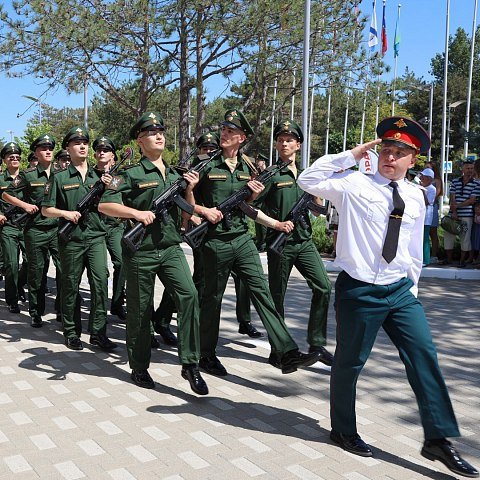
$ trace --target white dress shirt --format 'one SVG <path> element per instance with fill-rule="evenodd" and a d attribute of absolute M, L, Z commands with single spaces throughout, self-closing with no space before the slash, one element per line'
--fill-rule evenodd
<path fill-rule="evenodd" d="M 425 210 L 425 203 L 423 195 L 419 188 L 403 180 L 398 181 L 398 191 L 405 203 L 405 209 L 402 219 L 396 256 L 390 264 L 381 256 L 390 213 L 393 209 L 392 188 L 387 185 L 392 181 L 382 176 L 378 172 L 374 175 L 365 175 L 357 171 L 349 170 L 356 162 L 351 152 L 347 151 L 336 155 L 325 155 L 317 160 L 298 177 L 298 185 L 310 194 L 331 200 L 339 214 L 339 223 L 335 264 L 353 278 L 370 284 L 389 285 L 407 276 L 413 281 L 412 294 L 417 295 L 423 256 L 423 237 Z"/>

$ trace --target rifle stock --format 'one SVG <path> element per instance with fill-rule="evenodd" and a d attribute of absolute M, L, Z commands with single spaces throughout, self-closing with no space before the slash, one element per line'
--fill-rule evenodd
<path fill-rule="evenodd" d="M 80 222 L 84 221 L 91 208 L 96 204 L 105 190 L 106 186 L 100 178 L 93 186 L 91 190 L 77 203 L 75 211 L 78 211 L 81 215 Z M 71 238 L 74 230 L 78 224 L 71 221 L 66 221 L 63 226 L 59 228 L 58 233 L 59 238 L 66 242 L 68 242 Z M 133 148 L 127 147 L 120 160 L 109 170 L 108 174 L 113 176 L 127 159 L 131 159 L 134 153 Z"/>

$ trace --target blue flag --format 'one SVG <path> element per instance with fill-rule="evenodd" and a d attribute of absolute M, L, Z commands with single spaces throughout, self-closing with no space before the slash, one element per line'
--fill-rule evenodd
<path fill-rule="evenodd" d="M 376 11 L 376 0 L 374 0 L 373 3 L 373 11 L 370 28 L 369 32 L 369 36 L 368 45 L 372 51 L 373 50 L 374 50 L 376 45 L 378 44 L 378 34 L 377 30 Z"/>
<path fill-rule="evenodd" d="M 399 53 L 399 49 L 401 38 L 399 25 L 400 15 L 400 11 L 398 11 L 398 14 L 395 28 L 394 45 L 394 57 L 398 57 Z"/>

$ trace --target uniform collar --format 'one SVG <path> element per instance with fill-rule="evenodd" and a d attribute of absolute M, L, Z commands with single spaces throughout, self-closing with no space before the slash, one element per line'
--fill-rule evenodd
<path fill-rule="evenodd" d="M 159 171 L 157 167 L 146 157 L 142 157 L 142 158 L 140 162 L 145 170 L 145 171 L 149 172 L 154 171 Z M 169 164 L 164 160 L 163 160 L 166 170 L 166 174 L 170 173 L 171 168 Z"/>

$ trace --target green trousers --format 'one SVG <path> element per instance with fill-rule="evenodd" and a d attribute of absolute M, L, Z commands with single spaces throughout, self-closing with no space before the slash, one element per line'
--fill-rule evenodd
<path fill-rule="evenodd" d="M 125 271 L 122 256 L 122 249 L 121 240 L 124 233 L 124 224 L 122 223 L 115 226 L 107 225 L 106 246 L 113 265 L 113 292 L 112 294 L 110 310 L 118 309 L 124 305 L 125 297 L 125 280 L 126 282 Z"/>
<path fill-rule="evenodd" d="M 62 276 L 62 297 L 61 308 L 64 337 L 69 338 L 81 335 L 82 329 L 80 313 L 79 288 L 83 272 L 86 267 L 91 292 L 90 303 L 89 326 L 92 334 L 106 334 L 106 311 L 108 295 L 108 273 L 105 240 L 104 236 L 84 241 L 72 241 L 66 242 L 60 241 L 59 245 L 60 261 Z"/>
<path fill-rule="evenodd" d="M 59 258 L 57 228 L 55 227 L 47 229 L 33 227 L 25 230 L 24 234 L 26 251 L 28 262 L 28 284 L 29 312 L 31 317 L 44 315 L 45 311 L 45 292 L 47 284 L 47 275 L 50 255 L 54 263 L 56 271 L 56 286 L 57 294 L 55 302 L 55 309 L 58 314 L 61 310 L 61 268 Z"/>
<path fill-rule="evenodd" d="M 357 433 L 355 409 L 356 385 L 361 371 L 368 358 L 380 328 L 383 328 L 397 349 L 401 360 L 404 364 L 408 380 L 415 394 L 426 439 L 430 439 L 459 436 L 459 431 L 446 386 L 438 364 L 437 356 L 424 310 L 420 302 L 410 291 L 413 284 L 411 280 L 405 278 L 391 285 L 376 285 L 362 282 L 351 277 L 342 271 L 337 278 L 335 293 L 335 301 L 337 324 L 337 343 L 331 375 L 330 399 L 332 428 L 340 433 L 349 435 Z"/>
<path fill-rule="evenodd" d="M 305 279 L 312 292 L 312 298 L 310 308 L 308 326 L 307 341 L 310 346 L 322 346 L 326 345 L 327 318 L 331 291 L 331 283 L 329 279 L 322 260 L 312 240 L 308 240 L 297 244 L 287 244 L 281 257 L 270 251 L 267 252 L 268 264 L 268 275 L 270 291 L 274 300 L 277 310 L 284 318 L 284 301 L 289 278 L 294 265 Z"/>
<path fill-rule="evenodd" d="M 148 369 L 151 355 L 151 317 L 152 313 L 155 278 L 158 275 L 166 290 L 172 293 L 177 308 L 178 336 L 178 350 L 179 358 L 182 364 L 197 364 L 199 359 L 199 326 L 198 317 L 199 311 L 197 294 L 186 258 L 180 246 L 174 245 L 165 249 L 142 252 L 138 252 L 132 257 L 124 256 L 127 284 L 126 294 L 127 306 L 126 342 L 130 368 L 137 370 Z"/>
<path fill-rule="evenodd" d="M 234 280 L 236 295 L 236 309 L 237 321 L 240 323 L 246 323 L 251 321 L 250 306 L 250 301 L 247 288 L 237 275 L 232 270 L 232 276 Z M 152 318 L 152 323 L 158 322 L 162 326 L 170 325 L 175 308 L 175 304 L 172 295 L 165 289 L 159 307 L 155 310 Z M 200 305 L 204 288 L 204 271 L 203 258 L 200 248 L 193 250 L 194 264 L 193 280 L 198 294 Z M 153 326 L 152 333 L 153 335 Z"/>
<path fill-rule="evenodd" d="M 27 282 L 27 259 L 24 240 L 23 230 L 17 228 L 6 224 L 2 229 L 1 236 L 1 241 L 4 258 L 5 290 L 5 300 L 8 305 L 14 305 L 18 303 L 19 299 L 19 290 L 22 289 Z M 19 260 L 20 250 L 22 253 L 22 265 L 19 269 Z"/>
<path fill-rule="evenodd" d="M 259 255 L 252 238 L 248 232 L 228 241 L 213 239 L 206 242 L 203 248 L 205 275 L 205 286 L 200 315 L 201 337 L 201 357 L 214 355 L 218 340 L 221 309 L 222 300 L 230 273 L 234 271 L 247 287 L 248 293 L 268 334 L 268 338 L 273 350 L 281 354 L 298 348 L 290 334 L 281 315 L 277 312 L 269 291 L 267 282 L 264 275 Z"/>

